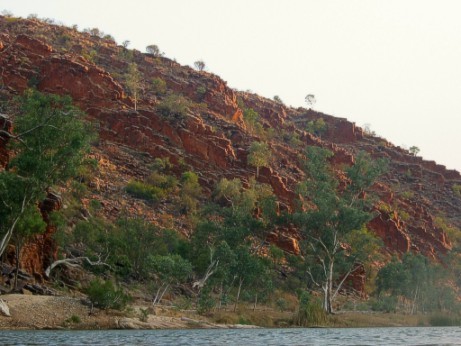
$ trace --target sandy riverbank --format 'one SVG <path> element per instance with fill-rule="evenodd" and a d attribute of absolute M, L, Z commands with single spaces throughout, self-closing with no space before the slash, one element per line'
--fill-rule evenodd
<path fill-rule="evenodd" d="M 60 329 L 64 328 L 79 329 L 167 329 L 172 328 L 177 329 L 200 328 L 250 328 L 256 326 L 218 324 L 202 319 L 191 318 L 187 316 L 165 316 L 149 314 L 143 322 L 138 316 L 140 306 L 133 306 L 128 314 L 115 311 L 103 311 L 97 310 L 90 313 L 90 307 L 84 304 L 81 298 L 62 296 L 51 296 L 8 294 L 0 297 L 8 305 L 11 317 L 0 316 L 0 329 Z"/>

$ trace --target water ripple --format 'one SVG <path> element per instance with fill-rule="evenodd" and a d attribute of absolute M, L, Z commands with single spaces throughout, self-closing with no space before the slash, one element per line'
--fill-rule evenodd
<path fill-rule="evenodd" d="M 0 345 L 6 345 L 17 346 L 22 345 L 39 346 L 43 345 L 52 346 L 97 345 L 111 346 L 134 345 L 238 345 L 246 346 L 301 345 L 404 345 L 461 345 L 461 327 L 432 327 L 426 328 L 420 327 L 418 328 L 360 328 L 338 329 L 327 328 L 323 329 L 263 329 L 179 330 L 160 330 L 138 331 L 113 330 L 107 331 L 2 331 L 0 335 Z"/>

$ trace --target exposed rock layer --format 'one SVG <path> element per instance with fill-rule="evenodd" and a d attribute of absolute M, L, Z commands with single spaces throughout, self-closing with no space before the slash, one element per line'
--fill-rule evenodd
<path fill-rule="evenodd" d="M 294 109 L 256 95 L 232 90 L 217 76 L 182 66 L 168 59 L 134 51 L 130 53 L 113 42 L 69 29 L 45 24 L 35 20 L 8 21 L 0 16 L 0 60 L 2 97 L 10 97 L 32 85 L 43 91 L 72 96 L 74 102 L 99 124 L 100 144 L 94 150 L 104 174 L 89 183 L 94 189 L 93 198 L 103 200 L 108 217 L 112 217 L 121 211 L 121 203 L 110 196 L 121 189 L 114 181 L 146 176 L 146 164 L 156 157 L 169 157 L 172 163 L 183 162 L 199 174 L 201 184 L 209 191 L 221 177 L 248 179 L 255 175 L 255 169 L 246 163 L 250 143 L 262 137 L 248 129 L 243 120 L 243 109 L 237 98 L 247 107 L 259 112 L 262 128 L 278 135 L 269 140 L 273 155 L 270 167 L 261 167 L 258 181 L 270 184 L 284 207 L 291 211 L 295 206 L 295 186 L 303 177 L 297 156 L 304 145 L 314 145 L 327 148 L 334 153 L 332 163 L 338 167 L 353 164 L 357 151 L 364 150 L 376 158 L 383 157 L 390 159 L 390 172 L 374 187 L 387 209 L 376 207 L 379 214 L 367 225 L 380 236 L 389 250 L 398 252 L 417 251 L 436 258 L 450 249 L 451 245 L 443 229 L 434 222 L 435 217 L 443 213 L 452 224 L 461 227 L 461 200 L 452 192 L 452 185 L 461 183 L 460 173 L 412 155 L 382 139 L 366 134 L 352 122 L 310 110 Z M 45 235 L 24 249 L 22 266 L 33 272 L 40 272 L 55 254 L 51 237 L 53 229 L 49 227 Z M 157 106 L 165 97 L 164 93 L 152 87 L 151 80 L 162 79 L 170 91 L 187 97 L 195 103 L 184 117 L 167 117 L 158 112 Z M 128 97 L 123 85 L 129 59 L 136 63 L 142 75 L 142 91 L 137 106 L 139 111 L 133 111 L 133 100 Z M 296 236 L 274 233 L 270 239 L 288 252 L 300 253 Z M 325 121 L 326 130 L 320 137 L 306 131 L 308 122 L 321 118 Z M 0 167 L 4 167 L 10 157 L 6 147 L 8 137 L 0 133 Z M 60 202 L 48 200 L 41 205 L 45 219 L 49 211 L 58 207 Z M 0 119 L 0 130 L 11 132 L 11 121 L 3 115 Z M 154 217 L 153 212 L 133 203 L 130 210 Z M 140 159 L 139 153 L 147 153 L 148 159 Z M 128 155 L 129 150 L 139 154 Z"/>

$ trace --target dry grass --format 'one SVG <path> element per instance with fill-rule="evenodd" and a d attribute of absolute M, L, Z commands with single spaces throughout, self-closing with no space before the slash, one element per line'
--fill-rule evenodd
<path fill-rule="evenodd" d="M 428 325 L 427 316 L 421 315 L 409 315 L 394 313 L 385 313 L 363 312 L 345 312 L 329 316 L 328 321 L 328 326 L 335 327 L 388 327 L 411 326 L 415 326 Z"/>
<path fill-rule="evenodd" d="M 223 310 L 211 312 L 208 316 L 209 319 L 216 323 L 223 324 L 240 324 L 255 325 L 268 328 L 275 327 L 288 327 L 292 325 L 293 313 L 289 311 L 281 312 L 268 307 L 256 309 L 254 312 L 252 309 L 239 306 L 236 312 Z"/>

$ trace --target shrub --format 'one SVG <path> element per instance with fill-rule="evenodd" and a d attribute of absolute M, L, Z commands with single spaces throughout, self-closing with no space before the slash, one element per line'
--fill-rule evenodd
<path fill-rule="evenodd" d="M 81 321 L 81 320 L 79 316 L 77 315 L 73 315 L 64 322 L 71 323 L 77 324 L 82 322 Z"/>
<path fill-rule="evenodd" d="M 204 61 L 203 60 L 199 60 L 194 62 L 194 66 L 198 69 L 196 70 L 203 71 L 205 69 L 205 65 L 206 66 Z"/>
<path fill-rule="evenodd" d="M 139 320 L 143 322 L 147 322 L 148 320 L 149 313 L 149 309 L 146 309 L 140 308 L 140 313 Z"/>
<path fill-rule="evenodd" d="M 306 129 L 308 132 L 320 137 L 325 133 L 327 129 L 327 125 L 324 120 L 323 118 L 320 118 L 314 121 L 309 121 Z"/>
<path fill-rule="evenodd" d="M 283 298 L 279 298 L 278 300 L 277 298 L 276 304 L 277 308 L 281 311 L 283 312 L 284 311 L 287 309 L 288 305 L 287 301 Z"/>
<path fill-rule="evenodd" d="M 461 321 L 459 317 L 449 315 L 440 313 L 435 313 L 437 314 L 432 314 L 429 318 L 429 324 L 432 326 L 459 326 L 461 323 Z"/>
<path fill-rule="evenodd" d="M 153 92 L 157 95 L 163 95 L 166 93 L 167 89 L 167 85 L 165 81 L 163 79 L 159 78 L 156 78 L 152 79 L 152 86 Z"/>
<path fill-rule="evenodd" d="M 153 186 L 153 187 L 157 187 L 168 192 L 175 189 L 177 187 L 178 183 L 178 182 L 177 178 L 171 175 L 165 175 L 160 173 L 154 172 L 147 178 L 147 183 Z"/>
<path fill-rule="evenodd" d="M 410 199 L 414 197 L 414 192 L 409 190 L 401 192 L 401 194 L 400 194 L 402 198 L 406 199 Z"/>
<path fill-rule="evenodd" d="M 196 91 L 198 96 L 202 101 L 207 91 L 207 89 L 203 86 L 199 86 Z"/>
<path fill-rule="evenodd" d="M 304 326 L 321 325 L 326 322 L 326 314 L 319 299 L 316 297 L 312 297 L 309 292 L 303 291 L 301 294 L 297 316 L 295 318 L 295 323 L 300 326 Z"/>
<path fill-rule="evenodd" d="M 157 45 L 153 44 L 152 45 L 148 45 L 146 48 L 146 52 L 155 56 L 155 57 L 159 57 L 163 55 L 160 51 L 159 47 Z"/>
<path fill-rule="evenodd" d="M 128 184 L 125 189 L 127 193 L 137 198 L 155 202 L 164 197 L 164 192 L 160 187 L 154 186 L 139 181 L 132 180 Z"/>
<path fill-rule="evenodd" d="M 131 299 L 131 297 L 122 290 L 117 288 L 111 281 L 104 281 L 98 279 L 91 281 L 85 292 L 93 305 L 94 306 L 103 309 L 110 309 L 123 310 Z"/>
<path fill-rule="evenodd" d="M 281 98 L 277 95 L 276 94 L 273 98 L 274 101 L 280 104 L 284 104 L 284 103 Z"/>
<path fill-rule="evenodd" d="M 389 313 L 392 312 L 396 313 L 397 303 L 397 297 L 393 296 L 384 296 L 380 297 L 371 303 L 371 308 L 373 311 L 377 311 Z"/>
<path fill-rule="evenodd" d="M 190 100 L 189 100 L 183 96 L 175 94 L 173 94 L 166 97 L 158 106 L 158 110 L 162 115 L 167 116 L 185 117 L 189 108 L 192 104 Z"/>
<path fill-rule="evenodd" d="M 202 290 L 199 297 L 197 305 L 197 312 L 202 315 L 210 311 L 215 307 L 216 303 L 215 298 L 214 300 L 209 291 L 207 290 Z"/>

